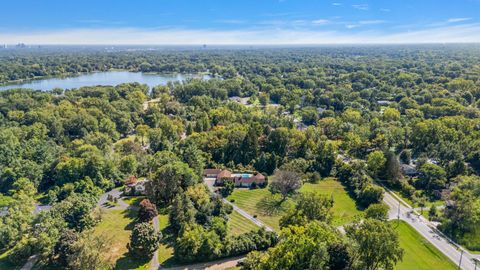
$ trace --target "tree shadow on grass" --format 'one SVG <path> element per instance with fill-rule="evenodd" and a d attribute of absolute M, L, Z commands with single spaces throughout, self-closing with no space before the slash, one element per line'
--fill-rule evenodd
<path fill-rule="evenodd" d="M 127 218 L 131 219 L 131 222 L 124 228 L 127 230 L 133 230 L 134 225 L 138 222 L 137 221 L 138 211 L 136 211 L 131 209 L 127 209 L 122 212 L 125 218 Z"/>
<path fill-rule="evenodd" d="M 279 215 L 286 210 L 288 203 L 288 202 L 282 199 L 281 195 L 277 194 L 272 194 L 263 198 L 256 204 L 256 208 L 259 209 L 259 210 L 262 215 L 270 216 L 274 216 Z"/>
<path fill-rule="evenodd" d="M 121 258 L 117 260 L 114 268 L 115 270 L 119 270 L 136 269 L 149 263 L 151 259 L 152 258 L 139 258 L 135 257 L 129 253 L 125 253 Z"/>

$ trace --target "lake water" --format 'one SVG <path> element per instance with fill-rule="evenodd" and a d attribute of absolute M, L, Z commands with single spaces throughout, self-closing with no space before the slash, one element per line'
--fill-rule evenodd
<path fill-rule="evenodd" d="M 99 72 L 80 75 L 75 77 L 55 78 L 51 78 L 35 80 L 20 83 L 4 85 L 0 85 L 0 90 L 4 90 L 16 88 L 23 88 L 46 91 L 56 88 L 68 89 L 77 88 L 85 86 L 110 85 L 116 85 L 124 83 L 137 82 L 143 84 L 147 84 L 150 88 L 159 85 L 165 85 L 170 81 L 183 81 L 190 78 L 210 79 L 210 75 L 189 74 L 154 74 L 137 72 L 119 71 L 109 71 L 107 72 Z"/>

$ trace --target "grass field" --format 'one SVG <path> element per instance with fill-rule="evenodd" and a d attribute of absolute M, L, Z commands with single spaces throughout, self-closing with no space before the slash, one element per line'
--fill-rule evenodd
<path fill-rule="evenodd" d="M 115 269 L 121 270 L 125 269 L 147 269 L 148 260 L 138 260 L 140 259 L 130 257 L 128 253 L 127 246 L 129 242 L 130 235 L 134 225 L 134 220 L 137 212 L 129 210 L 106 210 L 103 215 L 102 220 L 94 229 L 94 233 L 100 235 L 105 235 L 112 238 L 112 244 L 110 248 L 110 255 L 116 262 Z"/>
<path fill-rule="evenodd" d="M 315 192 L 324 195 L 328 196 L 332 196 L 334 200 L 334 205 L 332 211 L 334 216 L 333 219 L 333 225 L 337 226 L 346 224 L 350 223 L 354 220 L 356 216 L 360 216 L 363 215 L 362 211 L 358 209 L 354 200 L 350 197 L 342 184 L 338 181 L 332 178 L 328 178 L 316 184 L 312 184 L 308 183 L 304 184 L 300 190 L 302 192 Z"/>
<path fill-rule="evenodd" d="M 279 223 L 280 217 L 284 214 L 284 210 L 280 210 L 276 215 L 270 215 L 258 207 L 262 204 L 262 200 L 272 195 L 271 194 L 267 187 L 263 189 L 235 189 L 233 193 L 228 197 L 228 200 L 234 200 L 234 204 L 235 204 L 243 210 L 253 216 L 257 215 L 257 218 L 278 232 L 280 230 Z"/>
<path fill-rule="evenodd" d="M 316 184 L 305 183 L 302 187 L 299 192 L 317 192 L 317 193 L 329 196 L 333 196 L 334 200 L 334 204 L 333 211 L 334 215 L 333 224 L 337 226 L 352 222 L 356 216 L 362 215 L 362 211 L 357 208 L 354 200 L 349 195 L 341 183 L 332 178 L 328 178 Z M 227 198 L 230 200 L 235 200 L 234 203 L 235 204 L 242 209 L 252 215 L 257 215 L 257 218 L 279 232 L 279 220 L 288 208 L 293 206 L 291 198 L 284 203 L 283 209 L 274 214 L 267 214 L 260 207 L 264 199 L 272 195 L 267 188 L 263 189 L 256 189 L 252 190 L 246 189 L 237 189 Z"/>
<path fill-rule="evenodd" d="M 257 226 L 249 220 L 244 217 L 234 210 L 229 216 L 229 220 L 227 224 L 228 228 L 228 233 L 231 235 L 238 235 L 254 230 L 258 230 L 259 227 Z"/>
<path fill-rule="evenodd" d="M 405 251 L 403 261 L 398 264 L 395 268 L 397 270 L 409 270 L 413 269 L 420 270 L 434 270 L 438 269 L 447 270 L 452 270 L 457 269 L 455 265 L 437 249 L 410 226 L 402 220 L 399 224 L 391 222 L 399 234 L 400 244 Z"/>

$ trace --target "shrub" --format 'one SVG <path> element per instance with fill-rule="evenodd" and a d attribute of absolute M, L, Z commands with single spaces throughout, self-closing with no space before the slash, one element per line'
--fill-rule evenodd
<path fill-rule="evenodd" d="M 151 220 L 156 216 L 158 215 L 158 212 L 156 206 L 150 202 L 151 201 L 147 199 L 143 199 L 140 203 L 140 208 L 138 212 L 138 218 L 140 221 L 141 222 L 147 222 Z"/>

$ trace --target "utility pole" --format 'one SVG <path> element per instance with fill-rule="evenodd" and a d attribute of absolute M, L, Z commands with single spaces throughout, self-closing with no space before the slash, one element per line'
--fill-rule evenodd
<path fill-rule="evenodd" d="M 400 210 L 401 204 L 399 200 L 398 203 L 399 204 L 398 207 L 397 219 L 397 223 L 399 223 L 400 217 Z"/>
<path fill-rule="evenodd" d="M 461 270 L 461 264 L 463 256 L 464 251 L 465 250 L 461 249 L 461 256 L 459 262 L 458 269 Z"/>

